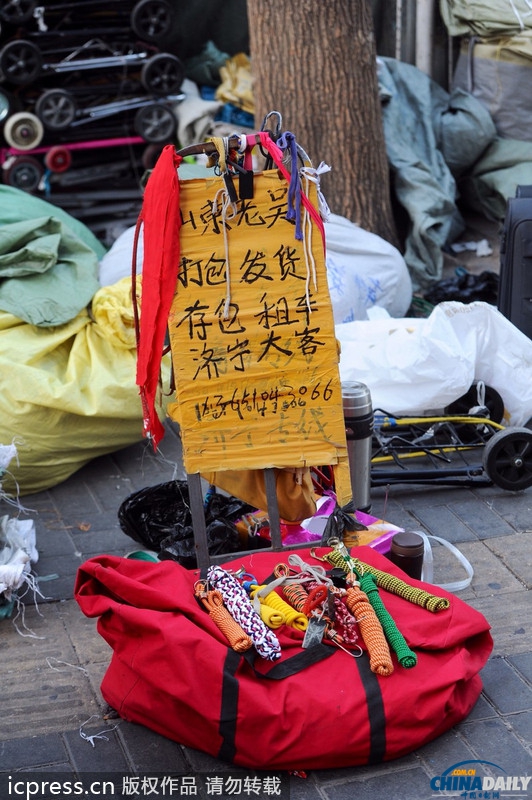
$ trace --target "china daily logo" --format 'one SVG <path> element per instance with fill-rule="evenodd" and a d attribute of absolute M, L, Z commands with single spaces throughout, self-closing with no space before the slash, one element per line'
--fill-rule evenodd
<path fill-rule="evenodd" d="M 433 777 L 430 782 L 431 789 L 435 792 L 453 792 L 466 800 L 483 797 L 487 800 L 496 800 L 510 793 L 513 798 L 526 797 L 532 776 L 526 776 L 508 775 L 505 770 L 492 762 L 477 760 L 456 763 L 440 775 Z M 495 770 L 503 774 L 494 776 L 482 774 L 486 771 L 486 766 L 491 771 Z M 484 769 L 479 769 L 479 765 L 484 765 Z"/>

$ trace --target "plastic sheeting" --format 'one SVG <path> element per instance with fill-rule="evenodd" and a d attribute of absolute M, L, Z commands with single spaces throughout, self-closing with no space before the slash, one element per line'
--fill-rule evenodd
<path fill-rule="evenodd" d="M 475 380 L 482 381 L 500 394 L 505 405 L 505 422 L 512 426 L 522 426 L 532 415 L 532 341 L 522 333 L 493 306 L 477 300 L 472 303 L 446 302 L 438 304 L 427 319 L 380 320 L 356 322 L 336 326 L 336 332 L 341 345 L 340 373 L 342 382 L 357 380 L 366 384 L 370 390 L 374 408 L 381 408 L 393 414 L 422 414 L 428 410 L 442 409 L 465 393 Z"/>
<path fill-rule="evenodd" d="M 532 142 L 510 139 L 497 138 L 487 149 L 483 155 L 462 179 L 459 184 L 461 196 L 470 208 L 494 220 L 503 221 L 506 214 L 508 198 L 515 197 L 517 186 L 532 185 Z"/>
<path fill-rule="evenodd" d="M 488 110 L 476 98 L 460 89 L 448 93 L 416 67 L 388 58 L 378 58 L 378 73 L 387 155 L 392 171 L 393 188 L 397 199 L 408 217 L 404 256 L 411 275 L 414 290 L 426 288 L 441 278 L 443 267 L 443 247 L 454 240 L 463 232 L 465 225 L 456 205 L 457 196 L 456 179 L 473 165 L 496 136 L 496 130 Z"/>
<path fill-rule="evenodd" d="M 126 278 L 112 286 L 102 288 L 94 295 L 90 311 L 84 310 L 68 323 L 52 328 L 37 328 L 5 312 L 0 312 L 0 441 L 17 443 L 18 458 L 2 478 L 2 488 L 13 495 L 23 495 L 44 490 L 63 481 L 90 460 L 142 440 L 142 408 L 135 380 L 136 366 L 136 348 L 130 278 Z M 167 386 L 169 377 L 169 359 L 164 359 L 163 379 Z"/>
<path fill-rule="evenodd" d="M 378 236 L 361 228 L 344 217 L 332 214 L 325 223 L 327 276 L 335 323 L 368 319 L 368 310 L 376 306 L 383 308 L 393 317 L 403 317 L 407 312 L 412 300 L 412 283 L 405 260 L 396 248 Z"/>
<path fill-rule="evenodd" d="M 0 308 L 33 325 L 44 326 L 60 325 L 74 318 L 91 300 L 98 287 L 98 259 L 96 253 L 72 232 L 68 226 L 51 215 L 2 225 L 0 229 Z"/>
<path fill-rule="evenodd" d="M 482 0 L 440 0 L 440 13 L 450 35 L 455 36 L 474 35 L 481 36 L 489 36 L 498 32 L 511 34 L 532 26 L 532 8 L 528 0 Z"/>
<path fill-rule="evenodd" d="M 503 137 L 529 141 L 532 122 L 532 28 L 512 37 L 503 36 L 485 41 L 473 37 L 468 41 L 464 40 L 456 65 L 453 80 L 453 86 L 462 88 L 471 93 L 483 103 L 489 111 L 499 135 Z"/>

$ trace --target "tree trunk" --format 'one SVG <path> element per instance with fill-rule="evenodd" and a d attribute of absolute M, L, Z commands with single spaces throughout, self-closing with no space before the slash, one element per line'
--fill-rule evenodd
<path fill-rule="evenodd" d="M 345 217 L 398 246 L 390 198 L 389 176 L 377 83 L 376 51 L 371 10 L 368 0 L 285 0 L 275 3 L 270 0 L 247 0 L 256 126 L 260 127 L 266 114 L 274 110 L 282 114 L 282 130 L 294 133 L 298 142 L 309 155 L 315 168 L 322 160 L 331 167 L 331 172 L 322 176 L 321 187 L 332 211 Z"/>

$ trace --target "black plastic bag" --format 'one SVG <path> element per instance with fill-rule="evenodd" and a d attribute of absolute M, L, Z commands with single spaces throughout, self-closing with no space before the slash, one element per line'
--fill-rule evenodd
<path fill-rule="evenodd" d="M 475 301 L 483 301 L 497 306 L 499 275 L 491 271 L 485 271 L 476 276 L 461 268 L 457 268 L 455 277 L 442 280 L 433 285 L 424 295 L 425 299 L 433 305 L 446 301 L 458 301 L 466 304 Z"/>
<path fill-rule="evenodd" d="M 161 560 L 176 560 L 187 568 L 194 568 L 197 564 L 188 487 L 187 482 L 178 480 L 147 487 L 128 496 L 118 509 L 118 520 L 123 531 L 135 541 L 156 552 Z M 260 545 L 269 546 L 269 542 L 259 537 L 250 537 L 244 542 L 234 522 L 257 510 L 234 497 L 220 494 L 213 490 L 208 492 L 205 500 L 204 509 L 209 554 L 232 553 Z"/>

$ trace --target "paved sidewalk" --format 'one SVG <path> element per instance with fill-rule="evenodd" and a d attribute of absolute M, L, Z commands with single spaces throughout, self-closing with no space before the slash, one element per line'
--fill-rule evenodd
<path fill-rule="evenodd" d="M 67 773 L 137 775 L 147 772 L 234 775 L 243 771 L 163 738 L 142 727 L 119 720 L 106 721 L 99 686 L 110 657 L 110 648 L 95 631 L 95 620 L 84 618 L 72 596 L 76 569 L 90 556 L 106 553 L 124 555 L 138 546 L 120 530 L 116 509 L 133 490 L 182 476 L 179 439 L 171 429 L 160 446 L 164 457 L 155 456 L 145 442 L 90 463 L 62 485 L 22 500 L 36 524 L 39 561 L 36 567 L 45 601 L 27 602 L 24 615 L 0 621 L 0 651 L 2 658 L 2 712 L 0 724 L 0 778 L 5 786 L 10 775 L 11 797 L 15 778 Z M 472 714 L 456 728 L 407 757 L 380 766 L 310 772 L 307 777 L 291 776 L 290 786 L 292 800 L 339 800 L 362 797 L 366 800 L 425 800 L 437 796 L 473 797 L 474 793 L 433 791 L 429 781 L 457 763 L 480 759 L 501 767 L 493 775 L 532 776 L 532 656 L 530 591 L 532 583 L 532 490 L 514 494 L 495 488 L 407 487 L 396 485 L 372 493 L 372 513 L 403 527 L 420 528 L 457 544 L 473 565 L 476 574 L 470 587 L 458 595 L 483 613 L 492 625 L 494 652 L 483 672 L 484 691 Z M 440 583 L 463 577 L 460 566 L 437 547 L 435 580 Z M 532 797 L 532 780 L 524 793 L 511 788 L 477 793 L 476 798 Z M 13 511 L 5 505 L 3 515 Z"/>

